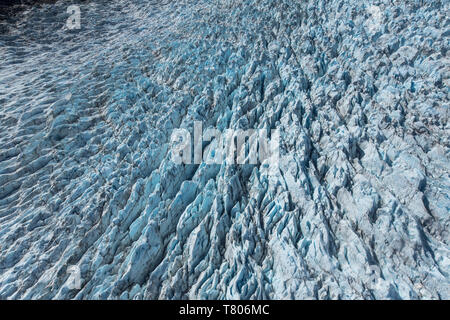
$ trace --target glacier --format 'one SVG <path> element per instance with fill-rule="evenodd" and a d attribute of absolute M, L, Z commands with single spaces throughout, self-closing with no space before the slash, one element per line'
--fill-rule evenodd
<path fill-rule="evenodd" d="M 449 60 L 449 1 L 263 0 L 206 0 L 190 1 L 101 0 L 32 4 L 0 16 L 0 299 L 450 299 L 450 263 Z M 191 132 L 194 121 L 202 121 L 204 129 L 280 129 L 280 154 L 277 172 L 269 174 L 263 164 L 175 164 L 171 157 L 171 133 L 180 127 Z M 81 30 L 68 30 L 65 24 L 69 3 L 80 5 Z M 79 270 L 79 286 L 73 287 L 72 270 Z M 213 151 L 216 140 L 204 147 Z"/>

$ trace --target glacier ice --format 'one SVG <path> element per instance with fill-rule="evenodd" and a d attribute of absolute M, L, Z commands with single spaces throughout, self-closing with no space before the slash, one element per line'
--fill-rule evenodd
<path fill-rule="evenodd" d="M 165 1 L 164 6 L 140 0 L 100 0 L 80 3 L 82 22 L 80 31 L 63 28 L 67 14 L 65 1 L 31 6 L 10 16 L 0 28 L 0 266 L 0 299 L 450 299 L 450 248 L 449 235 L 450 181 L 448 105 L 449 71 L 449 1 L 263 0 L 235 0 Z M 171 158 L 171 132 L 182 127 L 192 133 L 194 121 L 202 121 L 204 129 L 280 129 L 280 157 L 277 171 L 270 175 L 263 164 L 175 164 Z M 69 271 L 75 265 L 81 274 L 81 288 L 73 288 Z M 207 151 L 214 152 L 218 143 L 214 140 L 205 145 Z"/>

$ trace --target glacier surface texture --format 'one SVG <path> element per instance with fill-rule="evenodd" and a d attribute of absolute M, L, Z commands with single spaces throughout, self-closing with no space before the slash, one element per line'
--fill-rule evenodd
<path fill-rule="evenodd" d="M 265 0 L 209 0 L 189 1 L 100 0 L 80 2 L 81 29 L 67 28 L 69 1 L 37 4 L 16 10 L 0 20 L 0 299 L 450 299 L 449 176 L 449 1 Z M 200 121 L 205 129 L 277 129 L 280 133 L 279 160 L 276 172 L 268 172 L 268 164 L 194 164 L 173 163 L 171 136 L 175 129 L 193 130 L 194 121 Z M 203 142 L 205 150 L 214 151 L 218 141 Z"/>

